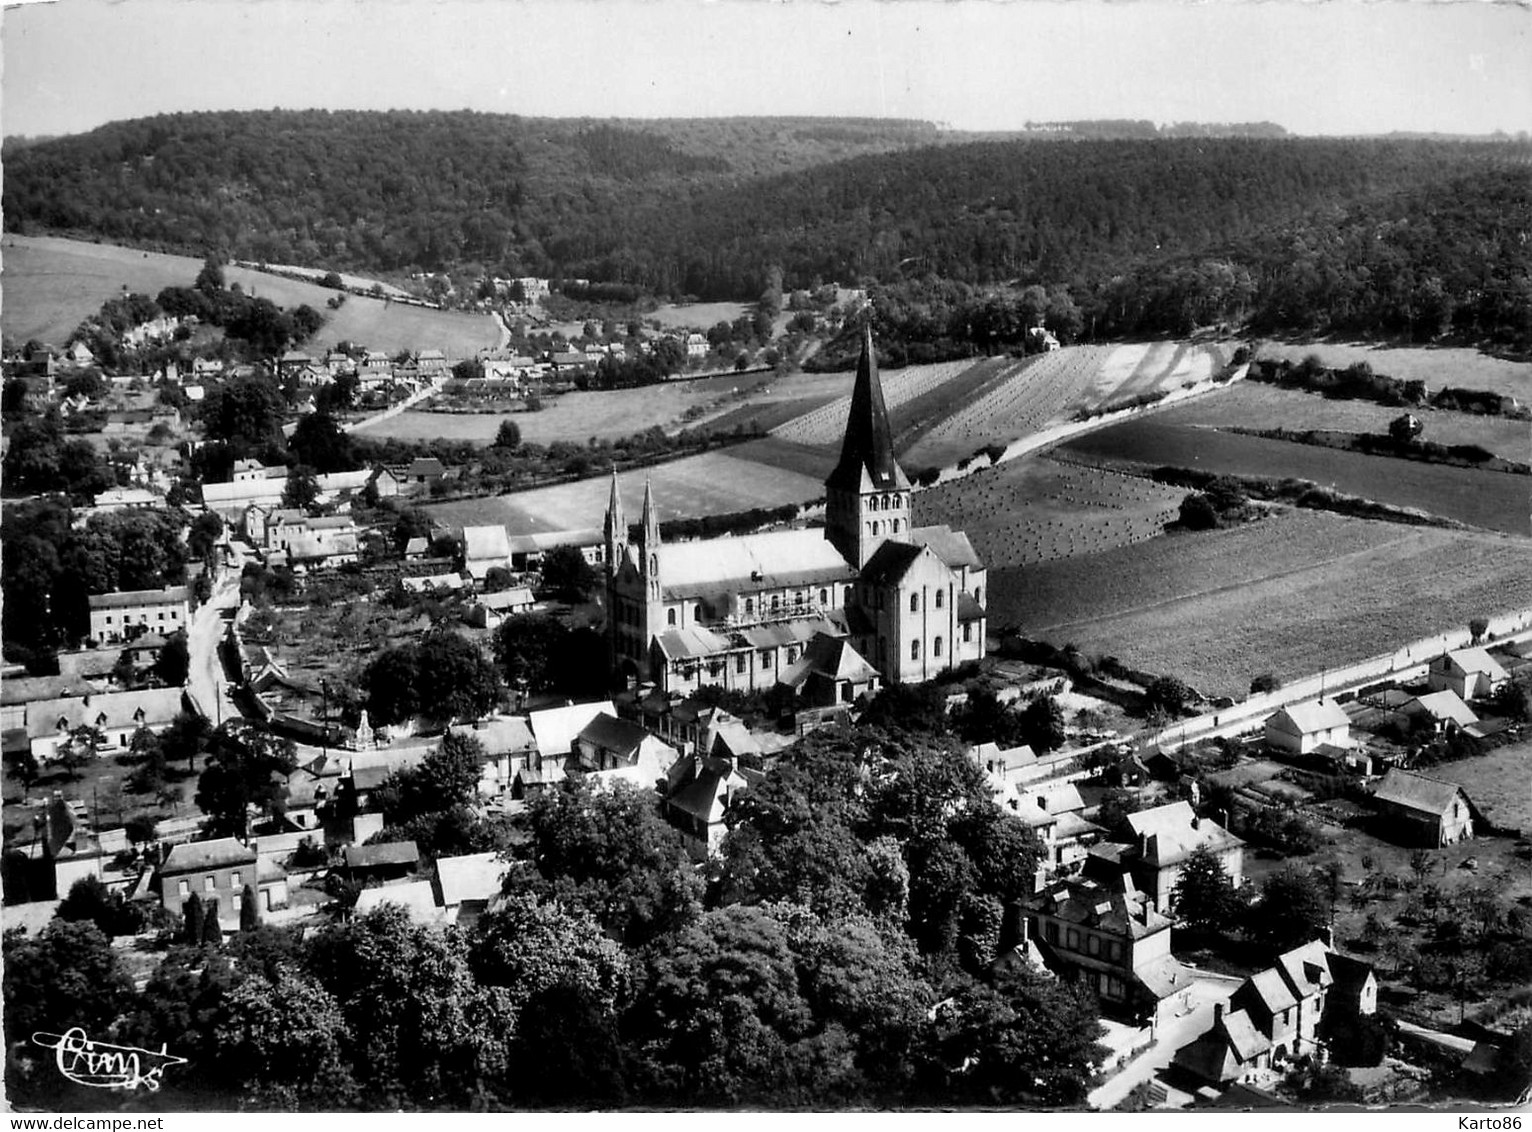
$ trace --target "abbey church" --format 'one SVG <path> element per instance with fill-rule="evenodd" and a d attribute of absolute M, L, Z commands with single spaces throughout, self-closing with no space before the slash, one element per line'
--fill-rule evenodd
<path fill-rule="evenodd" d="M 966 536 L 945 526 L 911 526 L 911 484 L 897 462 L 869 327 L 865 331 L 840 458 L 827 480 L 826 526 L 662 545 L 655 499 L 646 485 L 639 538 L 632 543 L 615 479 L 604 524 L 607 602 L 612 669 L 629 680 L 653 684 L 663 693 L 688 694 L 707 684 L 749 691 L 787 684 L 815 706 L 851 701 L 890 682 L 919 682 L 985 654 L 984 568 Z"/>

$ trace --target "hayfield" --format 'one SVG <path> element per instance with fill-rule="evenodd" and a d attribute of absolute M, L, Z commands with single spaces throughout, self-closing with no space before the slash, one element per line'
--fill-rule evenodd
<path fill-rule="evenodd" d="M 490 443 L 504 419 L 515 420 L 525 441 L 546 444 L 561 441 L 583 443 L 590 438 L 610 439 L 631 435 L 659 425 L 668 431 L 682 428 L 687 411 L 695 407 L 732 411 L 729 407 L 735 400 L 750 399 L 773 378 L 769 373 L 666 383 L 647 387 L 597 392 L 572 392 L 544 399 L 544 407 L 536 412 L 469 414 L 410 411 L 368 429 L 368 435 L 419 439 L 444 438 Z"/>
<path fill-rule="evenodd" d="M 1368 455 L 1168 423 L 1154 418 L 1130 420 L 1074 438 L 1059 449 L 1068 457 L 1109 467 L 1129 468 L 1172 464 L 1217 473 L 1305 479 L 1350 494 L 1397 506 L 1416 508 L 1470 525 L 1522 535 L 1532 533 L 1529 517 L 1529 481 L 1528 477 Z"/>
<path fill-rule="evenodd" d="M 23 341 L 32 337 L 62 345 L 74 328 L 107 300 L 121 294 L 122 287 L 153 296 L 167 286 L 191 286 L 202 267 L 201 260 L 84 241 L 6 234 L 4 241 L 4 304 L 0 322 L 6 334 Z M 436 348 L 457 359 L 500 342 L 500 325 L 492 316 L 440 311 L 351 295 L 337 312 L 327 309 L 326 302 L 338 293 L 320 286 L 244 268 L 226 267 L 226 281 L 287 308 L 306 303 L 326 315 L 326 323 L 304 348 L 319 352 L 344 339 L 386 351 Z"/>
<path fill-rule="evenodd" d="M 1216 427 L 1283 428 L 1293 430 L 1322 430 L 1382 434 L 1404 410 L 1364 401 L 1326 398 L 1315 394 L 1253 382 L 1239 382 L 1208 396 L 1173 407 L 1155 415 L 1161 423 Z M 1532 460 L 1532 425 L 1509 419 L 1418 407 L 1411 410 L 1424 424 L 1423 440 L 1449 445 L 1476 444 L 1504 458 L 1525 462 Z"/>
<path fill-rule="evenodd" d="M 1131 544 L 1161 535 L 1165 524 L 1174 519 L 1184 492 L 1116 472 L 1065 464 L 1046 457 L 1029 457 L 1008 462 L 921 492 L 914 495 L 914 521 L 921 524 L 945 523 L 966 532 L 980 556 L 991 569 L 1053 560 Z"/>
<path fill-rule="evenodd" d="M 1465 625 L 1471 617 L 1532 606 L 1532 575 L 1525 542 L 1500 535 L 1411 527 L 1294 509 L 1232 530 L 1177 534 L 1131 546 L 1040 565 L 1002 568 L 990 574 L 990 615 L 995 629 L 1012 629 L 1062 645 L 1072 642 L 1088 652 L 1114 654 L 1138 669 L 1181 676 L 1207 695 L 1243 696 L 1253 675 L 1268 671 L 1285 680 L 1386 652 L 1403 641 Z"/>
<path fill-rule="evenodd" d="M 1376 373 L 1406 380 L 1423 380 L 1432 391 L 1448 386 L 1487 390 L 1515 396 L 1525 404 L 1532 399 L 1532 362 L 1521 362 L 1493 357 L 1470 348 L 1450 347 L 1394 347 L 1369 344 L 1264 342 L 1259 348 L 1256 358 L 1285 358 L 1297 363 L 1309 355 L 1315 355 L 1326 367 L 1343 368 L 1359 361 L 1366 361 Z"/>
<path fill-rule="evenodd" d="M 786 471 L 766 472 L 761 465 L 725 452 L 710 452 L 619 474 L 619 486 L 629 522 L 638 522 L 646 481 L 651 483 L 661 519 L 691 518 L 806 502 L 824 495 L 821 481 Z M 501 523 L 514 534 L 602 527 L 610 490 L 610 477 L 597 477 L 503 496 L 426 505 L 424 509 L 435 518 L 454 525 Z"/>
<path fill-rule="evenodd" d="M 645 321 L 655 321 L 667 329 L 695 329 L 704 332 L 720 322 L 731 323 L 750 310 L 749 304 L 734 302 L 717 302 L 681 305 L 666 304 L 643 316 Z"/>

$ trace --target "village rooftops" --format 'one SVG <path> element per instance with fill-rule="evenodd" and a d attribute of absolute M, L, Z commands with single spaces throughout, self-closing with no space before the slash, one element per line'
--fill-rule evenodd
<path fill-rule="evenodd" d="M 1032 896 L 1021 898 L 1021 906 L 1051 915 L 1061 920 L 1136 939 L 1140 939 L 1171 927 L 1173 921 L 1154 909 L 1151 902 L 1131 887 L 1124 877 L 1124 887 L 1110 887 L 1086 881 L 1066 880 Z"/>
<path fill-rule="evenodd" d="M 184 700 L 182 688 L 161 688 L 94 694 L 84 697 L 34 701 L 27 710 L 28 738 L 35 739 L 85 726 L 111 731 L 133 728 L 141 724 L 151 726 L 169 722 L 182 710 Z"/>
<path fill-rule="evenodd" d="M 578 741 L 588 743 L 600 749 L 627 756 L 635 752 L 649 734 L 643 727 L 630 721 L 619 718 L 614 714 L 603 713 L 596 716 L 580 731 L 577 737 Z"/>
<path fill-rule="evenodd" d="M 437 880 L 442 904 L 449 907 L 473 900 L 489 900 L 501 893 L 503 881 L 510 867 L 509 863 L 500 853 L 492 851 L 454 857 L 440 858 L 436 863 Z"/>
<path fill-rule="evenodd" d="M 1311 734 L 1349 725 L 1350 720 L 1343 709 L 1332 700 L 1322 699 L 1306 703 L 1290 705 L 1277 712 L 1278 717 L 1284 714 L 1298 729 L 1299 734 Z"/>
<path fill-rule="evenodd" d="M 1215 852 L 1243 845 L 1243 841 L 1210 819 L 1199 819 L 1186 801 L 1180 801 L 1129 815 L 1127 820 L 1134 834 L 1139 837 L 1143 848 L 1142 857 L 1145 862 L 1164 867 L 1184 859 L 1199 847 L 1205 846 Z"/>
<path fill-rule="evenodd" d="M 415 841 L 405 841 L 359 846 L 347 846 L 343 851 L 343 858 L 347 869 L 357 869 L 387 867 L 404 865 L 413 866 L 419 862 L 419 851 Z"/>
<path fill-rule="evenodd" d="M 562 758 L 572 753 L 575 740 L 590 722 L 599 715 L 617 716 L 616 708 L 609 699 L 531 712 L 528 718 L 531 731 L 536 741 L 538 751 L 545 757 Z"/>
<path fill-rule="evenodd" d="M 1452 664 L 1465 673 L 1474 674 L 1486 674 L 1493 681 L 1497 682 L 1506 678 L 1507 674 L 1504 668 L 1490 656 L 1487 650 L 1481 647 L 1473 647 L 1449 651 L 1444 655 Z"/>

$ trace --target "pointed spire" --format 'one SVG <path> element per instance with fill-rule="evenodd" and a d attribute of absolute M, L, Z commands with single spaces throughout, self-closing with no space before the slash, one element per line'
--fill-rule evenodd
<path fill-rule="evenodd" d="M 612 466 L 609 502 L 603 532 L 610 538 L 615 535 L 618 541 L 625 541 L 627 536 L 627 528 L 620 497 L 616 465 Z"/>
<path fill-rule="evenodd" d="M 874 489 L 883 490 L 909 487 L 909 483 L 895 458 L 891 432 L 873 344 L 871 326 L 869 322 L 863 326 L 862 345 L 840 460 L 826 482 L 828 487 L 855 492 Z"/>
<path fill-rule="evenodd" d="M 660 545 L 660 527 L 657 510 L 654 501 L 651 482 L 646 479 L 642 513 L 643 537 L 645 547 L 651 549 Z"/>

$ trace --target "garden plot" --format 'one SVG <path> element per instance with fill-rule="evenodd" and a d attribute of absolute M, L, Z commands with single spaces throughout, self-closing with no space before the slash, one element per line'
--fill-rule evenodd
<path fill-rule="evenodd" d="M 972 367 L 973 360 L 963 360 L 911 367 L 881 374 L 885 403 L 891 414 L 898 407 L 935 390 Z M 836 443 L 842 438 L 850 408 L 849 394 L 775 428 L 773 434 L 791 442 L 811 445 Z"/>

